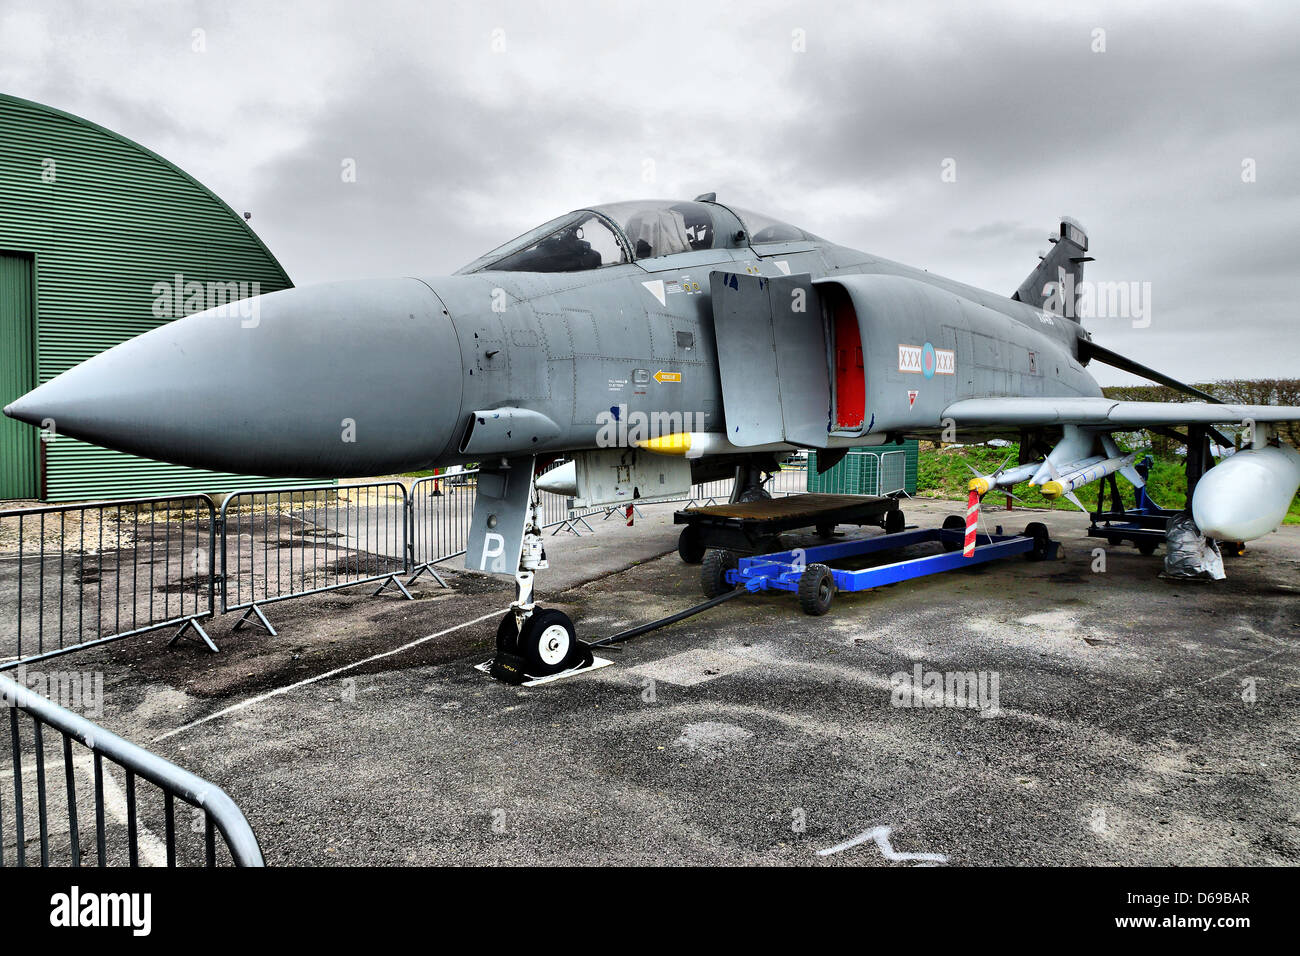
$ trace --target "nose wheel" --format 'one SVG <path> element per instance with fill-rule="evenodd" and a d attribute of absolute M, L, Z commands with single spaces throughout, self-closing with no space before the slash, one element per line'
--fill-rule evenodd
<path fill-rule="evenodd" d="M 563 611 L 535 607 L 519 632 L 515 613 L 511 610 L 503 617 L 498 626 L 496 642 L 498 654 L 514 654 L 524 659 L 526 673 L 532 677 L 544 677 L 577 667 L 584 657 L 584 646 L 578 641 L 572 620 Z"/>

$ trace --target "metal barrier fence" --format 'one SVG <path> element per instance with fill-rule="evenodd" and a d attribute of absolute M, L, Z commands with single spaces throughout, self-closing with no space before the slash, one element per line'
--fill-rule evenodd
<path fill-rule="evenodd" d="M 117 736 L 7 678 L 0 675 L 0 699 L 8 708 L 10 766 L 0 765 L 0 865 L 28 866 L 28 843 L 39 842 L 39 866 L 80 866 L 83 857 L 81 808 L 93 808 L 95 861 L 101 867 L 115 864 L 176 866 L 179 861 L 216 866 L 218 832 L 235 866 L 264 866 L 258 842 L 244 815 L 222 789 Z M 58 798 L 59 763 L 47 771 L 45 734 L 47 727 L 61 738 L 63 801 Z M 193 807 L 193 820 L 183 822 L 180 831 L 203 835 L 201 848 L 196 839 L 178 842 L 176 800 Z M 36 834 L 32 835 L 28 814 L 34 789 L 36 812 Z M 120 784 L 105 766 L 106 762 L 124 772 Z M 137 780 L 148 782 L 156 791 L 138 792 Z M 13 792 L 12 808 L 5 808 L 6 792 Z M 23 753 L 31 753 L 30 774 Z"/>
<path fill-rule="evenodd" d="M 328 487 L 241 490 L 226 495 L 218 511 L 208 495 L 137 499 L 0 512 L 0 602 L 17 610 L 0 618 L 0 669 L 168 626 L 180 627 L 172 642 L 191 630 L 213 651 L 218 650 L 199 622 L 215 615 L 218 595 L 221 613 L 244 610 L 233 630 L 252 624 L 276 635 L 263 606 L 296 597 L 371 583 L 411 598 L 407 586 L 426 572 L 446 586 L 435 565 L 466 552 L 479 471 L 469 470 L 415 480 L 408 488 L 398 480 Z M 574 509 L 572 500 L 544 493 L 541 497 L 543 524 L 554 533 L 594 530 L 587 518 L 621 516 L 624 505 Z M 693 486 L 686 507 L 729 500 L 734 481 L 729 477 Z M 804 492 L 806 468 L 792 467 L 771 475 L 765 487 L 775 496 Z"/>
<path fill-rule="evenodd" d="M 0 617 L 0 670 L 163 627 L 179 626 L 178 636 L 191 627 L 206 640 L 200 621 L 213 615 L 215 582 L 212 574 L 215 526 L 213 501 L 206 494 L 165 497 L 126 499 L 70 506 L 48 506 L 0 512 L 0 601 L 15 610 Z"/>
<path fill-rule="evenodd" d="M 906 451 L 896 451 L 884 452 L 880 455 L 877 473 L 878 478 L 876 495 L 882 495 L 894 494 L 900 492 L 906 493 L 906 464 L 907 458 Z"/>
<path fill-rule="evenodd" d="M 380 581 L 376 594 L 394 587 L 410 600 L 411 596 L 399 577 L 408 570 L 408 491 L 400 480 L 324 487 L 309 487 L 275 490 L 246 490 L 227 494 L 220 508 L 221 547 L 219 551 L 222 613 L 243 609 L 245 613 L 232 629 L 251 624 L 276 634 L 261 606 L 301 596 Z"/>

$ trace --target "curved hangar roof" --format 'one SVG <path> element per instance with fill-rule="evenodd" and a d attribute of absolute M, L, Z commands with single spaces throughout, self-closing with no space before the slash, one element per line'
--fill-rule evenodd
<path fill-rule="evenodd" d="M 31 281 L 30 321 L 9 322 L 16 328 L 0 331 L 0 338 L 10 339 L 30 359 L 0 368 L 0 392 L 25 391 L 99 352 L 158 325 L 224 300 L 291 287 L 285 270 L 240 215 L 190 175 L 148 149 L 90 121 L 44 105 L 0 93 L 0 255 Z M 53 500 L 191 491 L 213 491 L 232 486 L 232 479 L 123 455 L 60 436 L 43 447 L 45 464 L 40 496 Z M 36 440 L 36 429 L 13 422 L 24 431 L 0 438 L 0 445 L 22 451 Z"/>

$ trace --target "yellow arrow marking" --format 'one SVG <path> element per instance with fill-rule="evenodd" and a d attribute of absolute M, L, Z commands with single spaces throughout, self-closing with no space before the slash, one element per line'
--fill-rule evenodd
<path fill-rule="evenodd" d="M 660 383 L 677 382 L 681 382 L 682 377 L 680 372 L 667 372 L 659 369 L 654 376 L 655 380 Z"/>

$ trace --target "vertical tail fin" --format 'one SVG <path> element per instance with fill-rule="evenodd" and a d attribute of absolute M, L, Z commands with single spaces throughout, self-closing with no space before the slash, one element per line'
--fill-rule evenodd
<path fill-rule="evenodd" d="M 1080 224 L 1067 217 L 1062 217 L 1059 235 L 1049 239 L 1054 245 L 1012 295 L 1013 300 L 1025 302 L 1077 321 L 1076 301 L 1083 274 L 1083 263 L 1093 260 L 1087 254 L 1089 242 L 1086 232 Z"/>

